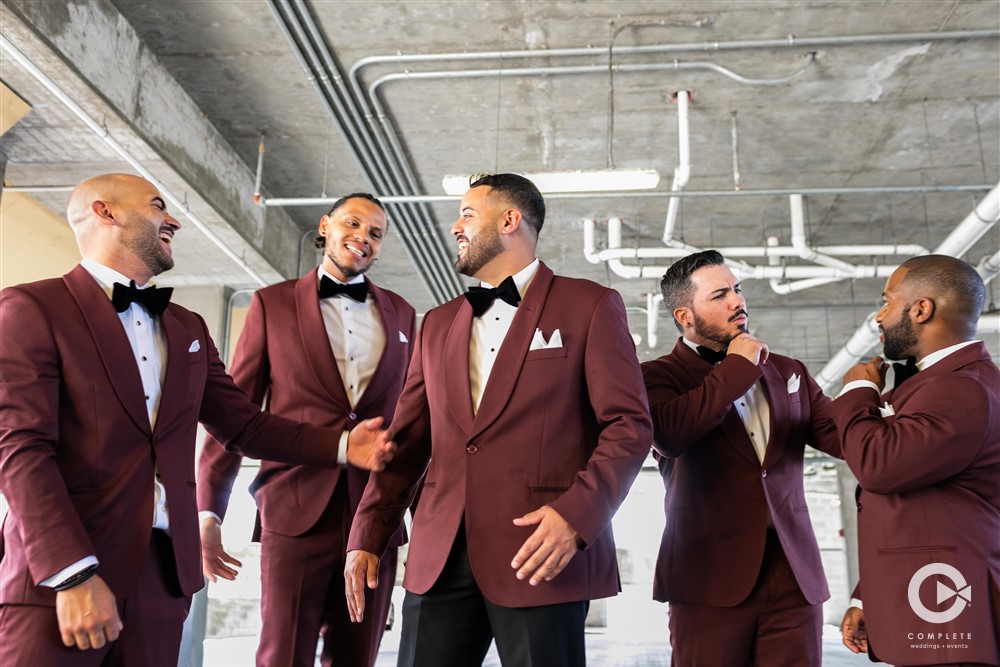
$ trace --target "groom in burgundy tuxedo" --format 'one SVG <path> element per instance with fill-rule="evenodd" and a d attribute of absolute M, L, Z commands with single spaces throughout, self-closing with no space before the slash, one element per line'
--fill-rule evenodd
<path fill-rule="evenodd" d="M 748 332 L 749 316 L 741 285 L 718 252 L 710 250 L 683 257 L 671 266 L 660 282 L 665 304 L 682 334 L 671 353 L 642 365 L 654 427 L 654 449 L 666 489 L 666 521 L 654 578 L 653 598 L 669 602 L 672 663 L 675 667 L 727 667 L 731 665 L 765 665 L 769 667 L 819 667 L 821 659 L 821 604 L 829 595 L 818 548 L 808 514 L 803 485 L 803 450 L 807 443 L 839 458 L 840 453 L 833 422 L 822 413 L 830 404 L 802 362 L 770 352 L 767 345 Z"/>
<path fill-rule="evenodd" d="M 201 317 L 169 301 L 170 289 L 149 287 L 150 278 L 173 267 L 171 242 L 180 228 L 154 184 L 133 175 L 111 174 L 83 181 L 71 194 L 67 214 L 83 257 L 81 265 L 62 277 L 12 287 L 0 292 L 0 490 L 10 504 L 0 539 L 0 665 L 175 667 L 190 596 L 203 586 L 194 478 L 195 435 L 199 420 L 220 443 L 249 455 L 306 464 L 336 466 L 340 430 L 307 426 L 261 412 L 228 377 Z M 379 469 L 392 450 L 351 444 L 346 452 L 349 463 Z M 356 430 L 378 429 L 381 418 L 361 424 Z"/>
<path fill-rule="evenodd" d="M 495 174 L 476 179 L 462 200 L 460 216 L 451 231 L 458 244 L 457 270 L 484 283 L 467 294 L 430 311 L 424 316 L 405 386 L 388 436 L 400 444 L 395 465 L 372 477 L 351 527 L 345 585 L 352 617 L 360 621 L 365 613 L 364 586 L 392 585 L 377 578 L 378 557 L 399 526 L 420 481 L 424 479 L 407 558 L 400 666 L 439 667 L 479 665 L 494 637 L 504 666 L 580 667 L 585 664 L 584 626 L 589 600 L 614 595 L 620 590 L 615 547 L 609 524 L 649 451 L 651 433 L 644 388 L 621 297 L 617 292 L 589 281 L 556 276 L 534 254 L 545 211 L 543 198 L 531 182 L 515 174 Z"/>
<path fill-rule="evenodd" d="M 889 277 L 883 292 L 883 306 L 876 316 L 887 359 L 907 360 L 914 373 L 901 384 L 898 363 L 894 390 L 881 396 L 887 368 L 881 356 L 855 367 L 844 376 L 845 388 L 832 406 L 846 461 L 859 483 L 857 499 L 860 582 L 842 625 L 843 641 L 853 652 L 868 651 L 869 657 L 899 665 L 1000 665 L 1000 374 L 983 342 L 974 340 L 985 297 L 984 283 L 972 265 L 950 256 L 928 255 L 908 259 Z"/>

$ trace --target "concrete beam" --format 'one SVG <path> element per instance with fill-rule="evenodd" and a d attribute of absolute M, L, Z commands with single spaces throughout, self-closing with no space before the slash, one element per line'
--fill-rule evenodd
<path fill-rule="evenodd" d="M 295 275 L 301 230 L 282 210 L 263 210 L 253 204 L 254 175 L 145 44 L 116 8 L 107 0 L 80 3 L 67 0 L 36 2 L 29 0 L 4 0 L 1 6 L 3 35 L 95 118 L 101 120 L 115 138 L 143 158 L 143 164 L 175 192 L 183 196 L 191 210 L 269 283 Z M 174 273 L 184 272 L 180 261 Z M 244 286 L 253 282 L 246 276 Z"/>

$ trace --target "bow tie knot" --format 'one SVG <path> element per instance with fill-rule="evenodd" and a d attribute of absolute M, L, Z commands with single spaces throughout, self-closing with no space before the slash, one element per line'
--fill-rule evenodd
<path fill-rule="evenodd" d="M 508 276 L 495 288 L 487 288 L 479 286 L 470 287 L 464 295 L 472 307 L 474 317 L 480 317 L 488 310 L 497 298 L 516 308 L 521 300 L 517 287 L 512 277 Z"/>
<path fill-rule="evenodd" d="M 144 289 L 137 288 L 134 281 L 130 279 L 128 287 L 121 283 L 114 283 L 112 294 L 112 304 L 118 313 L 126 311 L 132 303 L 137 303 L 143 306 L 153 315 L 161 315 L 168 306 L 173 289 L 172 287 L 166 288 L 149 287 Z"/>
<path fill-rule="evenodd" d="M 367 281 L 362 281 L 357 283 L 349 284 L 340 283 L 324 275 L 321 279 L 319 289 L 319 298 L 323 299 L 339 295 L 344 295 L 362 304 L 366 300 L 368 292 L 368 285 Z"/>
<path fill-rule="evenodd" d="M 894 383 L 894 388 L 898 387 L 905 381 L 917 373 L 918 371 L 915 357 L 912 356 L 907 358 L 905 362 L 896 363 L 892 364 L 895 378 Z"/>
<path fill-rule="evenodd" d="M 696 349 L 699 356 L 706 361 L 713 365 L 724 360 L 727 355 L 727 350 L 717 351 L 707 347 L 698 345 Z"/>

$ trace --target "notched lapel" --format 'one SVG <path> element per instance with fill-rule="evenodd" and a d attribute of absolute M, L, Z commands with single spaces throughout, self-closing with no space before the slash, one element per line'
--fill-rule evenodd
<path fill-rule="evenodd" d="M 485 429 L 500 415 L 510 398 L 523 364 L 553 281 L 553 272 L 543 263 L 539 263 L 539 267 L 528 288 L 499 351 L 481 400 L 479 410 L 476 414 L 473 426 L 473 435 Z"/>
<path fill-rule="evenodd" d="M 350 405 L 346 395 L 343 382 L 329 340 L 320 309 L 317 288 L 316 270 L 313 270 L 298 280 L 294 286 L 296 314 L 301 345 L 305 355 L 310 361 L 309 366 L 318 384 L 328 395 L 331 400 L 345 410 L 349 410 Z M 323 340 L 325 345 L 316 343 Z"/>
<path fill-rule="evenodd" d="M 145 404 L 141 378 L 131 347 L 120 320 L 106 293 L 89 272 L 80 265 L 62 278 L 73 297 L 77 301 L 113 388 L 120 401 L 131 418 L 143 432 L 152 434 Z"/>

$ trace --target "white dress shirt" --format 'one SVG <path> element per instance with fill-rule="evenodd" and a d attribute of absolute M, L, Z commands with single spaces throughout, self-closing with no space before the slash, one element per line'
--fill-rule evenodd
<path fill-rule="evenodd" d="M 345 295 L 338 295 L 319 300 L 320 309 L 328 338 L 351 407 L 356 406 L 374 374 L 383 353 L 386 343 L 385 331 L 379 316 L 378 310 L 370 294 L 362 304 Z M 317 286 L 324 276 L 339 284 L 354 284 L 364 282 L 364 277 L 359 275 L 344 283 L 331 275 L 320 265 L 317 274 Z M 338 447 L 338 464 L 345 464 L 347 460 L 347 444 L 349 432 L 345 431 L 341 436 Z"/>
<path fill-rule="evenodd" d="M 145 307 L 137 303 L 131 303 L 127 309 L 118 315 L 133 352 L 141 379 L 146 407 L 151 430 L 155 427 L 167 362 L 167 346 L 159 319 L 152 317 Z M 90 259 L 82 259 L 81 264 L 107 292 L 110 298 L 115 282 L 129 286 L 130 279 L 117 271 Z M 154 488 L 154 509 L 151 527 L 169 532 L 169 515 L 165 489 L 159 479 L 158 468 L 152 481 Z M 40 583 L 45 586 L 55 586 L 77 573 L 98 562 L 95 556 L 88 556 Z M 144 290 L 149 284 L 136 287 Z"/>
<path fill-rule="evenodd" d="M 508 304 L 501 299 L 496 299 L 490 307 L 479 317 L 473 318 L 470 340 L 469 359 L 469 374 L 473 413 L 477 412 L 497 355 L 517 312 L 517 308 Z M 539 260 L 536 259 L 512 277 L 520 295 L 523 297 L 539 266 Z M 482 287 L 492 288 L 496 286 L 481 282 Z"/>

